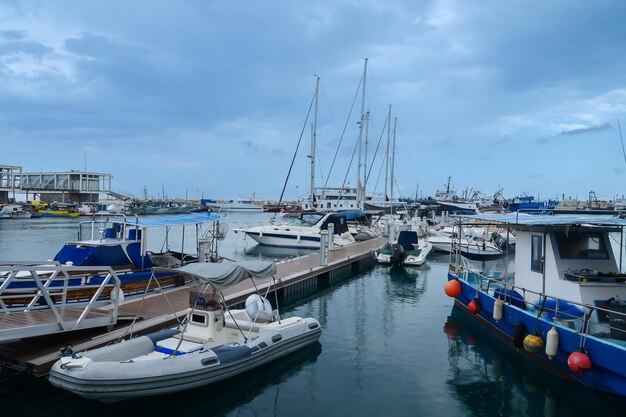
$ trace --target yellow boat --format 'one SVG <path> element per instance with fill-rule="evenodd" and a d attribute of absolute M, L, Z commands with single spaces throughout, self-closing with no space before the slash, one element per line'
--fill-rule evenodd
<path fill-rule="evenodd" d="M 47 208 L 38 210 L 39 214 L 43 217 L 64 217 L 75 218 L 79 216 L 78 208 L 76 204 L 66 203 L 54 203 Z"/>

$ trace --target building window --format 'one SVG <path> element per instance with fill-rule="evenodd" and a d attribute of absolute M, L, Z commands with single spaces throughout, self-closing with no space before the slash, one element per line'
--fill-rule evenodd
<path fill-rule="evenodd" d="M 531 238 L 531 270 L 535 272 L 543 272 L 543 236 L 539 235 L 533 235 Z"/>

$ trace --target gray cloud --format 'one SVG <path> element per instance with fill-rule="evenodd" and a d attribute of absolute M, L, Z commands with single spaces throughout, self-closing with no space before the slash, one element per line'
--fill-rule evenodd
<path fill-rule="evenodd" d="M 9 54 L 18 53 L 23 53 L 36 56 L 40 56 L 51 53 L 53 49 L 41 43 L 33 41 L 12 41 L 10 42 L 0 43 L 0 56 Z"/>
<path fill-rule="evenodd" d="M 0 37 L 2 37 L 8 40 L 20 40 L 26 38 L 27 34 L 27 32 L 22 30 L 4 30 L 0 31 Z"/>
<path fill-rule="evenodd" d="M 563 131 L 558 134 L 564 136 L 574 136 L 581 135 L 609 130 L 611 129 L 611 124 L 608 122 L 601 124 L 588 127 L 569 130 Z"/>

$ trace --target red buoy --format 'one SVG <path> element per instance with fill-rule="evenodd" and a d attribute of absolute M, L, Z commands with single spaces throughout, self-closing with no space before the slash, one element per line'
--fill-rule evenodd
<path fill-rule="evenodd" d="M 478 299 L 479 298 L 475 298 L 468 304 L 468 308 L 471 313 L 476 314 L 480 313 L 480 312 L 482 309 L 482 307 Z"/>
<path fill-rule="evenodd" d="M 444 288 L 445 294 L 451 297 L 456 297 L 460 295 L 462 291 L 462 287 L 460 282 L 456 279 L 452 279 L 447 282 Z"/>
<path fill-rule="evenodd" d="M 592 365 L 589 355 L 582 348 L 577 351 L 570 354 L 567 361 L 569 369 L 574 372 L 580 374 L 585 374 L 591 369 Z"/>

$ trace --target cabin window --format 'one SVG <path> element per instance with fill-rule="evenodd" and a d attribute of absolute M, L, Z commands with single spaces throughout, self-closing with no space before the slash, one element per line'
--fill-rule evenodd
<path fill-rule="evenodd" d="M 206 314 L 202 314 L 192 313 L 191 316 L 191 321 L 194 323 L 206 326 L 207 324 L 207 316 Z"/>
<path fill-rule="evenodd" d="M 533 235 L 531 238 L 531 270 L 535 272 L 542 272 L 543 262 L 543 236 L 539 235 Z"/>
<path fill-rule="evenodd" d="M 609 256 L 603 235 L 596 232 L 587 232 L 583 233 L 571 232 L 567 234 L 564 232 L 556 232 L 555 235 L 561 259 L 609 259 Z"/>

